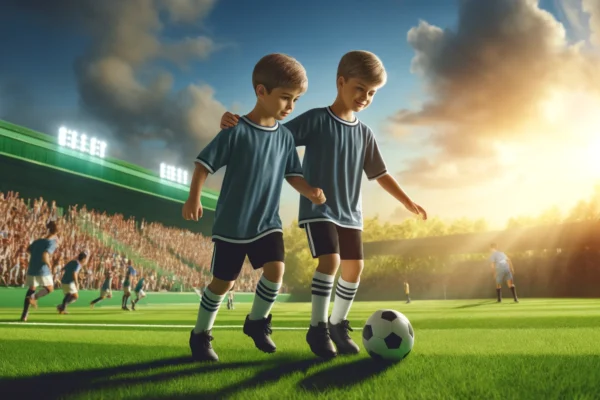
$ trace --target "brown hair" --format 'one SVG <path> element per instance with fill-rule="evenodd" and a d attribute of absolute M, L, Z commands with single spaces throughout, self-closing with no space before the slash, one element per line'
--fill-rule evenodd
<path fill-rule="evenodd" d="M 370 84 L 377 86 L 383 86 L 387 80 L 387 74 L 384 66 L 381 60 L 373 53 L 366 51 L 352 51 L 345 54 L 341 59 L 338 66 L 337 74 L 337 78 L 342 77 L 346 80 L 353 78 L 361 79 Z"/>
<path fill-rule="evenodd" d="M 253 71 L 252 78 L 253 85 L 255 92 L 258 85 L 264 85 L 269 94 L 274 88 L 301 88 L 305 91 L 308 85 L 308 81 L 304 67 L 294 58 L 284 54 L 278 53 L 274 53 L 262 57 L 255 66 Z"/>
<path fill-rule="evenodd" d="M 56 222 L 54 221 L 49 221 L 46 226 L 50 233 L 50 234 L 54 234 L 58 232 L 58 227 Z"/>

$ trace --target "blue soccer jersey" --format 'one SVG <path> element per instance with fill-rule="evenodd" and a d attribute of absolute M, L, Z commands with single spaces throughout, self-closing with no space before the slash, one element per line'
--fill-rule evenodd
<path fill-rule="evenodd" d="M 279 208 L 283 179 L 290 176 L 302 176 L 302 168 L 295 148 L 293 136 L 288 129 L 277 123 L 271 127 L 260 126 L 242 116 L 239 124 L 232 128 L 221 131 L 198 156 L 196 161 L 204 166 L 211 174 L 223 167 L 227 166 L 224 179 L 217 204 L 212 238 L 234 243 L 248 243 L 274 232 L 282 232 L 282 225 L 279 214 Z"/>
<path fill-rule="evenodd" d="M 51 271 L 48 265 L 43 260 L 43 254 L 46 252 L 50 254 L 54 253 L 58 246 L 57 239 L 47 239 L 38 239 L 29 245 L 29 253 L 31 254 L 27 271 L 27 275 L 34 276 L 46 276 L 51 275 Z"/>
<path fill-rule="evenodd" d="M 81 269 L 81 265 L 78 261 L 74 260 L 72 260 L 64 266 L 64 273 L 62 278 L 61 281 L 62 284 L 70 284 L 74 282 L 75 280 L 75 276 Z"/>
<path fill-rule="evenodd" d="M 296 146 L 305 146 L 303 165 L 304 176 L 310 185 L 323 189 L 327 202 L 322 205 L 316 205 L 302 196 L 300 200 L 299 217 L 300 227 L 309 222 L 328 221 L 345 228 L 362 229 L 363 225 L 361 187 L 363 170 L 369 180 L 375 180 L 387 174 L 387 169 L 371 129 L 357 119 L 353 122 L 346 121 L 336 116 L 329 107 L 310 110 L 285 124 L 294 135 Z"/>
<path fill-rule="evenodd" d="M 508 258 L 505 253 L 504 253 L 500 251 L 494 251 L 490 257 L 490 261 L 494 263 L 496 268 L 505 267 L 509 268 L 508 259 Z"/>

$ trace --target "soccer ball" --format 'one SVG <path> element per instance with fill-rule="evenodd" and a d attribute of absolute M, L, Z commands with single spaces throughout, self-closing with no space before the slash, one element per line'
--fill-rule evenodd
<path fill-rule="evenodd" d="M 370 316 L 365 325 L 362 332 L 363 344 L 371 357 L 375 359 L 391 360 L 398 361 L 403 360 L 412 350 L 414 343 L 414 332 L 410 321 L 401 313 L 397 311 L 388 309 L 377 311 Z"/>

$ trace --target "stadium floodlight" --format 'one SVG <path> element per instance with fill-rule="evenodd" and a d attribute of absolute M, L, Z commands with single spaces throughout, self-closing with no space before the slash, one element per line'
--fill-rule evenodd
<path fill-rule="evenodd" d="M 65 147 L 85 153 L 94 156 L 101 158 L 105 158 L 107 146 L 107 143 L 94 137 L 89 137 L 84 133 L 80 134 L 76 131 L 62 127 L 59 129 L 58 142 L 61 147 Z"/>
<path fill-rule="evenodd" d="M 186 185 L 188 184 L 188 171 L 184 169 L 171 165 L 169 165 L 163 162 L 164 163 L 160 163 L 160 178 Z"/>

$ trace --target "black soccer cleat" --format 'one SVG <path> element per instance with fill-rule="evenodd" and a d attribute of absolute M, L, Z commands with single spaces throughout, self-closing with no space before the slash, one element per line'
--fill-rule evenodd
<path fill-rule="evenodd" d="M 272 332 L 271 325 L 272 314 L 269 314 L 268 317 L 260 320 L 249 320 L 249 314 L 246 318 L 243 328 L 243 332 L 254 340 L 255 346 L 260 350 L 266 353 L 274 353 L 276 350 L 276 346 L 270 337 Z"/>
<path fill-rule="evenodd" d="M 312 352 L 319 357 L 326 359 L 334 358 L 337 354 L 334 344 L 331 340 L 329 331 L 325 322 L 319 322 L 317 327 L 311 325 L 306 336 L 306 340 L 310 347 Z"/>
<path fill-rule="evenodd" d="M 195 334 L 192 329 L 190 336 L 189 343 L 192 354 L 193 361 L 204 362 L 208 362 L 219 361 L 218 355 L 214 351 L 210 342 L 213 340 L 210 330 Z"/>
<path fill-rule="evenodd" d="M 339 323 L 334 325 L 329 321 L 328 326 L 332 341 L 334 342 L 336 347 L 339 354 L 358 354 L 360 350 L 359 346 L 353 341 L 349 335 L 348 331 L 353 331 L 348 320 L 344 320 Z"/>

